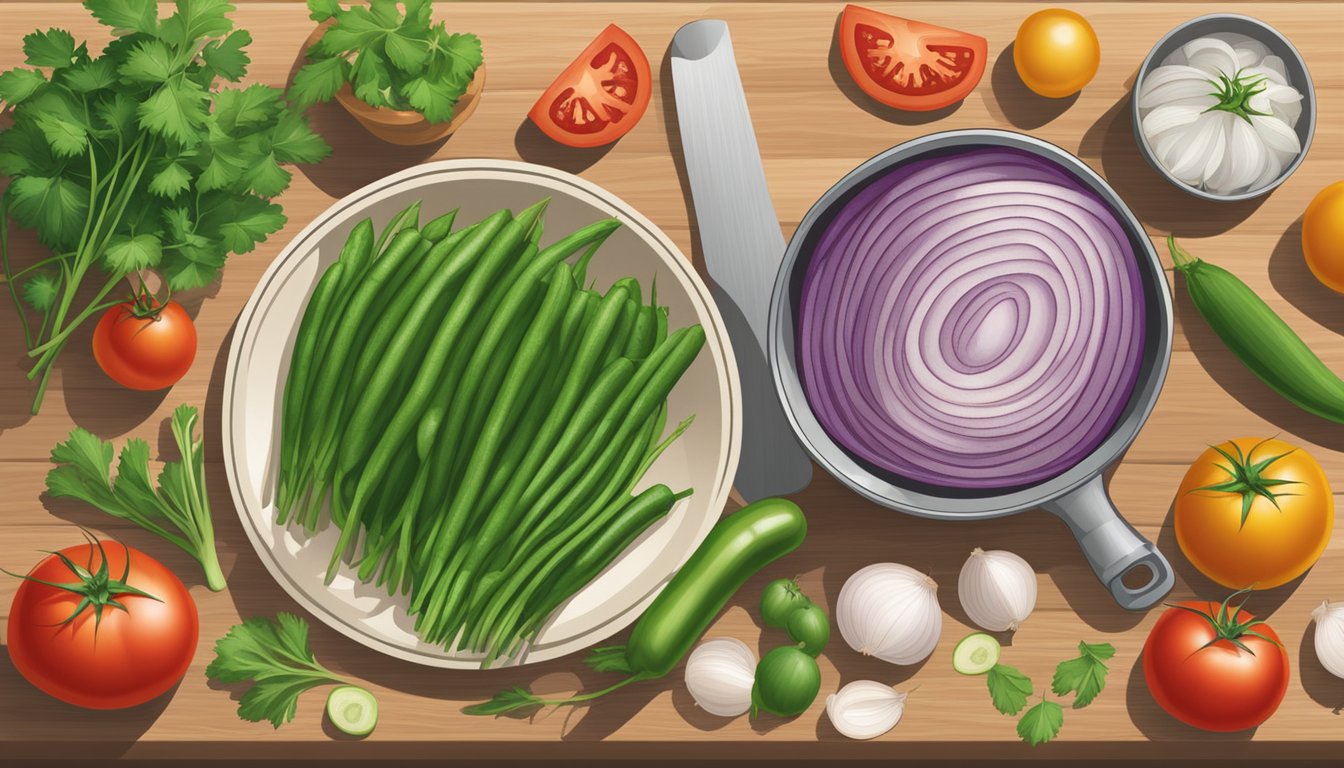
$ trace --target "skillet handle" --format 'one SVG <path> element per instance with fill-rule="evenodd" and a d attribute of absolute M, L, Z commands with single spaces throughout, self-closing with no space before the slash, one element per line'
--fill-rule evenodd
<path fill-rule="evenodd" d="M 1119 605 L 1128 610 L 1144 610 L 1156 604 L 1174 585 L 1174 575 L 1169 563 L 1153 544 L 1142 537 L 1120 514 L 1106 492 L 1101 476 L 1097 476 L 1070 493 L 1042 505 L 1044 509 L 1061 518 L 1071 529 L 1098 579 L 1108 588 Z M 1134 589 L 1123 583 L 1124 575 L 1136 569 L 1147 570 L 1151 575 L 1148 582 Z"/>

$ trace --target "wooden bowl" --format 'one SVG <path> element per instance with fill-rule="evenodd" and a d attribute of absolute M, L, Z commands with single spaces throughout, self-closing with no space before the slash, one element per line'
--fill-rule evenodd
<path fill-rule="evenodd" d="M 371 106 L 357 97 L 347 82 L 336 94 L 336 100 L 366 129 L 375 136 L 389 143 L 405 146 L 425 145 L 438 141 L 454 133 L 470 116 L 478 105 L 485 81 L 485 67 L 483 63 L 477 70 L 466 91 L 456 104 L 452 120 L 435 124 L 429 122 L 418 112 L 411 110 L 397 110 Z"/>

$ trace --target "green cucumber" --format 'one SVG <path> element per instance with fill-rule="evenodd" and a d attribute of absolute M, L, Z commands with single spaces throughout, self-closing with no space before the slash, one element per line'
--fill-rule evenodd
<path fill-rule="evenodd" d="M 987 633 L 973 633 L 962 639 L 954 648 L 952 662 L 955 670 L 964 675 L 980 675 L 986 673 L 998 663 L 1001 653 L 1001 646 L 997 639 Z"/>
<path fill-rule="evenodd" d="M 343 685 L 335 688 L 329 693 L 326 703 L 326 713 L 333 726 L 346 735 L 361 737 L 370 734 L 375 728 L 378 718 L 378 704 L 373 695 L 365 689 L 351 685 Z"/>

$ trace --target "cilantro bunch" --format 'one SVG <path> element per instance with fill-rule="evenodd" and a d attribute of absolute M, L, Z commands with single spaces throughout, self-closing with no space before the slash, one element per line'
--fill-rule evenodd
<path fill-rule="evenodd" d="M 444 22 L 431 25 L 431 0 L 405 0 L 403 14 L 395 0 L 371 0 L 370 5 L 342 8 L 337 0 L 308 0 L 311 18 L 317 22 L 334 21 L 308 52 L 310 61 L 297 72 L 288 94 L 300 108 L 328 101 L 348 82 L 359 99 L 374 107 L 417 111 L 430 123 L 446 122 L 454 116 L 455 108 L 482 63 L 481 42 L 472 34 L 448 34 Z"/>
<path fill-rule="evenodd" d="M 8 291 L 17 307 L 32 365 L 27 378 L 41 377 L 32 411 L 37 414 L 54 360 L 81 323 L 118 302 L 109 298 L 121 280 L 152 268 L 160 273 L 170 291 L 202 287 L 216 280 L 229 253 L 247 253 L 286 223 L 280 206 L 269 201 L 287 188 L 292 176 L 280 164 L 320 162 L 331 149 L 285 101 L 282 90 L 261 85 L 224 87 L 243 78 L 250 60 L 245 50 L 252 37 L 227 17 L 234 7 L 225 0 L 177 0 L 174 14 L 160 20 L 154 0 L 86 0 L 84 6 L 115 35 L 98 56 L 66 31 L 54 28 L 26 35 L 23 47 L 28 65 L 0 73 L 0 109 L 12 111 L 12 124 L 0 134 L 0 172 L 10 179 L 0 207 L 0 249 Z M 21 226 L 31 228 L 54 254 L 22 270 L 11 270 L 8 243 L 9 215 Z M 32 324 L 19 295 L 42 319 Z"/>

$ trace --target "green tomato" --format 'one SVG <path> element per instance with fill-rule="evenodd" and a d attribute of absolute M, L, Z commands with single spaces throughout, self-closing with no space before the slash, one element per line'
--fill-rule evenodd
<path fill-rule="evenodd" d="M 801 645 L 803 651 L 811 656 L 815 657 L 823 651 L 828 642 L 830 635 L 828 616 L 818 605 L 809 604 L 793 611 L 788 617 L 786 629 L 790 638 Z"/>
<path fill-rule="evenodd" d="M 794 717 L 806 711 L 814 701 L 820 689 L 820 670 L 814 658 L 795 646 L 783 646 L 770 651 L 757 665 L 752 693 L 752 716 L 762 710 L 781 717 Z"/>
<path fill-rule="evenodd" d="M 760 611 L 762 619 L 767 626 L 782 629 L 786 627 L 790 615 L 796 610 L 811 604 L 810 600 L 804 595 L 796 582 L 790 579 L 777 579 L 766 586 L 761 596 Z"/>

